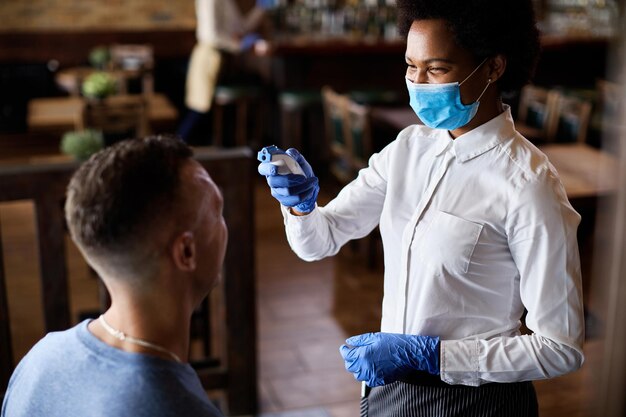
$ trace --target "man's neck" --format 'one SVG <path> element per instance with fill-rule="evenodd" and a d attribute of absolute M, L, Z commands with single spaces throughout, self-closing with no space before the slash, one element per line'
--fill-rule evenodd
<path fill-rule="evenodd" d="M 148 298 L 137 299 L 111 292 L 112 305 L 104 314 L 106 321 L 113 329 L 118 330 L 131 337 L 142 340 L 161 347 L 179 357 L 185 363 L 188 357 L 190 324 L 192 309 L 181 308 L 180 299 L 176 300 L 172 297 L 164 300 L 152 300 Z M 100 320 L 94 320 L 89 325 L 89 331 L 104 342 L 116 348 L 130 352 L 137 352 L 156 356 L 172 360 L 173 356 L 152 348 L 138 345 L 127 340 L 120 340 L 109 333 L 104 327 Z"/>

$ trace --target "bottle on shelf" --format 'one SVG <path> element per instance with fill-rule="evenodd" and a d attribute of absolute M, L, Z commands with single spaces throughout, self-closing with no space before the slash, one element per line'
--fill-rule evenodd
<path fill-rule="evenodd" d="M 290 36 L 297 35 L 326 38 L 331 37 L 340 37 L 373 40 L 375 41 L 384 40 L 392 41 L 398 38 L 396 26 L 396 13 L 395 0 L 275 0 L 275 5 L 270 11 L 273 15 L 274 32 L 276 36 Z"/>

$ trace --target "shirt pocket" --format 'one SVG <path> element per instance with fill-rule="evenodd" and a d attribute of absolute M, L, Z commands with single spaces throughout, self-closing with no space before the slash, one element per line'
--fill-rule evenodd
<path fill-rule="evenodd" d="M 439 271 L 451 273 L 464 274 L 468 272 L 472 255 L 484 226 L 442 211 L 437 211 L 419 245 L 418 259 Z"/>

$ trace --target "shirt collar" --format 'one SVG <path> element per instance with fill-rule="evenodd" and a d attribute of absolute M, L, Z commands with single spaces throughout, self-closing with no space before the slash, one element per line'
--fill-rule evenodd
<path fill-rule="evenodd" d="M 488 151 L 497 145 L 514 135 L 515 131 L 514 124 L 509 105 L 503 105 L 504 111 L 499 115 L 487 122 L 453 140 L 449 136 L 448 132 L 444 131 L 449 140 L 453 142 L 452 149 L 456 157 L 459 162 L 465 162 Z M 439 149 L 438 155 L 446 150 L 449 145 L 448 141 L 442 141 L 443 143 Z"/>
<path fill-rule="evenodd" d="M 435 156 L 441 156 L 453 146 L 454 141 L 447 130 L 443 129 L 433 129 L 436 138 L 435 151 Z"/>

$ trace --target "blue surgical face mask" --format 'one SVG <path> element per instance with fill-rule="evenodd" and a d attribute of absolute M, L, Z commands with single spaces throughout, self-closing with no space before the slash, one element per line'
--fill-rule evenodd
<path fill-rule="evenodd" d="M 457 82 L 440 84 L 414 83 L 406 77 L 406 82 L 410 100 L 410 105 L 422 122 L 427 126 L 440 129 L 453 130 L 464 126 L 470 122 L 477 112 L 480 99 L 491 83 L 491 79 L 489 79 L 486 87 L 475 102 L 466 105 L 461 102 L 460 86 L 476 72 L 483 64 L 485 60 L 461 82 Z"/>

